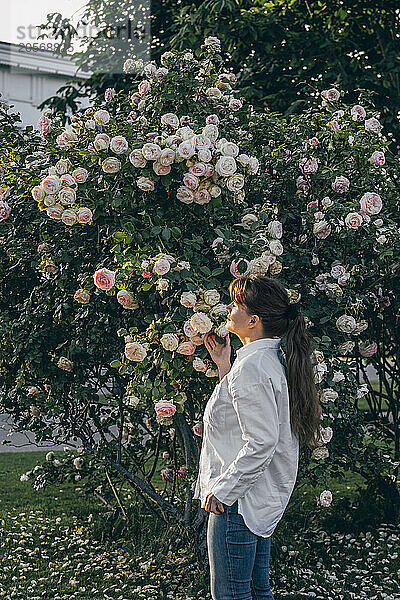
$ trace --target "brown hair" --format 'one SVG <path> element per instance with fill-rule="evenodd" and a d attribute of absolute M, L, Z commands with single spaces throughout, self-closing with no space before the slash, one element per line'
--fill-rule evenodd
<path fill-rule="evenodd" d="M 287 366 L 287 377 L 289 393 L 291 426 L 294 432 L 298 435 L 301 446 L 305 444 L 313 447 L 321 439 L 319 430 L 321 410 L 318 397 L 318 392 L 314 380 L 313 365 L 311 359 L 311 338 L 306 328 L 306 322 L 303 314 L 298 310 L 291 319 L 292 306 L 287 289 L 280 281 L 266 276 L 250 275 L 235 279 L 230 283 L 228 289 L 231 299 L 241 304 L 249 314 L 258 315 L 261 321 L 265 337 L 282 336 L 286 334 L 285 350 Z"/>

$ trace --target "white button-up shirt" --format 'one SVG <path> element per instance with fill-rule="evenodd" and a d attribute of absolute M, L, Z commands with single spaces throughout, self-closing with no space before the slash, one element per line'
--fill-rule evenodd
<path fill-rule="evenodd" d="M 200 499 L 203 509 L 206 495 L 210 491 L 221 502 L 230 506 L 238 499 L 238 510 L 248 528 L 257 535 L 265 537 L 271 536 L 286 509 L 296 481 L 299 457 L 299 442 L 290 425 L 289 398 L 284 354 L 280 346 L 281 338 L 262 338 L 251 342 L 238 349 L 231 369 L 216 386 L 206 405 L 203 417 L 203 438 L 199 464 L 199 472 L 194 491 L 194 499 Z"/>

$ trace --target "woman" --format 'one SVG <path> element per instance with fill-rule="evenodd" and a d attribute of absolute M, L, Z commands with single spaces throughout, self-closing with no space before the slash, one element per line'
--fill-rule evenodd
<path fill-rule="evenodd" d="M 319 439 L 320 409 L 311 360 L 311 347 L 304 317 L 290 301 L 285 286 L 277 280 L 264 276 L 248 276 L 231 281 L 228 289 L 232 301 L 227 307 L 226 329 L 240 338 L 242 345 L 232 366 L 229 332 L 224 345 L 217 343 L 214 335 L 208 335 L 204 343 L 218 368 L 220 380 L 206 406 L 203 417 L 203 441 L 198 475 L 194 495 L 209 514 L 207 536 L 212 600 L 273 600 L 269 582 L 269 564 L 271 536 L 286 509 L 296 481 L 300 446 L 304 444 L 314 445 Z M 286 334 L 286 358 L 281 348 L 281 337 Z"/>

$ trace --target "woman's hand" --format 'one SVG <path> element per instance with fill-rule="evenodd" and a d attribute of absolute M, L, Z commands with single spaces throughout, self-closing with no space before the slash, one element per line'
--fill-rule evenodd
<path fill-rule="evenodd" d="M 231 355 L 231 347 L 230 342 L 229 331 L 225 337 L 225 344 L 221 344 L 217 342 L 215 334 L 211 333 L 207 333 L 204 339 L 204 344 L 208 351 L 211 357 L 217 366 L 225 364 L 230 363 Z"/>
<path fill-rule="evenodd" d="M 219 514 L 222 512 L 224 512 L 224 508 L 223 503 L 218 500 L 217 499 L 210 491 L 206 496 L 205 503 L 205 510 L 208 512 L 212 512 L 215 514 Z"/>

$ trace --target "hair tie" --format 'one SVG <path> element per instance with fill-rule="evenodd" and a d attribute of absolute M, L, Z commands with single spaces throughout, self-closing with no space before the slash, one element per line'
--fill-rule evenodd
<path fill-rule="evenodd" d="M 297 317 L 298 313 L 299 315 L 299 310 L 297 306 L 294 304 L 290 304 L 287 314 L 287 318 L 290 320 L 292 320 Z"/>

